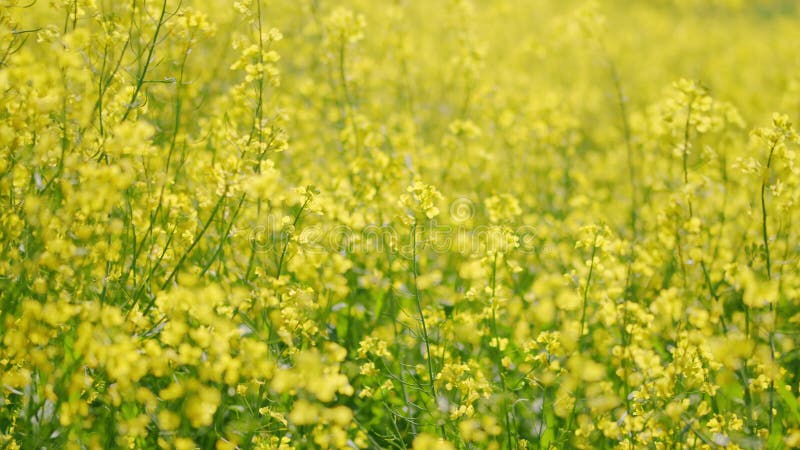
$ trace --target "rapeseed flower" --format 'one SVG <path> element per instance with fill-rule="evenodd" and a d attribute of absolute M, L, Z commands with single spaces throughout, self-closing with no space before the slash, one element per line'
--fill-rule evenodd
<path fill-rule="evenodd" d="M 796 57 L 798 7 L 789 1 L 663 0 L 658 2 L 543 0 L 532 4 L 519 0 L 422 2 L 211 0 L 100 2 L 91 0 L 3 1 L 0 16 L 0 448 L 314 448 L 515 449 L 538 448 L 792 448 L 800 446 L 798 220 L 800 79 Z"/>

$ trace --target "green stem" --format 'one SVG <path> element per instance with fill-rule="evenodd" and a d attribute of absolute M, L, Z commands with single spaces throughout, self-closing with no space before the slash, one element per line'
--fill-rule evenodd
<path fill-rule="evenodd" d="M 432 362 L 432 357 L 430 349 L 428 331 L 422 307 L 420 291 L 418 285 L 417 249 L 416 228 L 416 222 L 411 227 L 412 253 L 412 269 L 414 289 L 414 295 L 422 329 L 422 334 L 426 352 L 427 365 L 429 376 L 429 387 L 435 404 L 437 400 L 437 395 L 434 380 L 434 374 Z"/>
<path fill-rule="evenodd" d="M 503 396 L 505 396 L 506 388 L 502 365 L 500 337 L 498 332 L 497 319 L 496 283 L 497 265 L 497 260 L 498 256 L 496 252 L 493 257 L 492 273 L 491 278 L 491 295 L 490 304 L 492 315 L 492 331 L 495 347 L 494 346 L 495 363 L 500 381 Z M 503 397 L 503 412 L 505 424 L 508 445 L 509 449 L 513 448 L 512 432 L 510 422 L 507 400 Z"/>
<path fill-rule="evenodd" d="M 164 22 L 164 18 L 166 11 L 167 0 L 164 0 L 162 4 L 161 10 L 154 34 L 150 45 L 148 49 L 148 53 L 142 70 L 138 77 L 134 90 L 121 120 L 121 123 L 125 121 L 135 106 L 135 102 L 143 84 L 148 69 L 156 46 L 159 33 Z"/>
<path fill-rule="evenodd" d="M 777 141 L 771 146 L 768 158 L 766 168 L 767 173 L 762 178 L 760 193 L 762 220 L 762 237 L 765 250 L 765 255 L 767 275 L 768 280 L 772 280 L 771 273 L 771 258 L 769 245 L 766 200 L 766 189 L 773 156 Z M 774 362 L 775 358 L 774 341 L 774 330 L 776 325 L 777 315 L 774 303 L 770 301 L 769 309 L 773 314 L 773 322 L 768 335 L 771 361 Z M 774 398 L 775 393 L 774 384 L 774 380 L 770 380 L 769 391 L 768 431 L 771 436 L 774 420 L 773 421 Z"/>
<path fill-rule="evenodd" d="M 280 278 L 281 273 L 285 258 L 288 248 L 289 242 L 291 241 L 292 233 L 290 232 L 287 236 L 286 242 L 284 244 L 277 266 L 275 278 L 277 279 Z M 295 216 L 292 225 L 293 229 L 298 223 L 302 213 L 310 201 L 312 196 L 308 196 L 298 212 Z"/>
<path fill-rule="evenodd" d="M 588 293 L 593 274 L 594 266 L 594 259 L 596 254 L 597 246 L 596 244 L 599 232 L 596 232 L 593 239 L 592 249 L 589 272 L 587 278 L 586 284 L 584 287 L 582 298 L 582 312 L 580 322 L 580 329 L 578 337 L 579 343 L 582 338 L 584 331 L 588 300 Z"/>

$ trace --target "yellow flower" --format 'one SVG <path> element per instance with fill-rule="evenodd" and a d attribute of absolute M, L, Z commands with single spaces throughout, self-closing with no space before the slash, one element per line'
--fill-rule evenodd
<path fill-rule="evenodd" d="M 412 446 L 413 450 L 455 450 L 455 446 L 447 441 L 427 433 L 422 433 L 414 439 Z"/>
<path fill-rule="evenodd" d="M 193 450 L 197 448 L 196 443 L 192 439 L 184 437 L 180 437 L 175 439 L 173 445 L 176 450 Z"/>
<path fill-rule="evenodd" d="M 181 418 L 178 414 L 167 410 L 161 410 L 158 414 L 158 424 L 161 429 L 165 431 L 171 431 L 176 429 L 180 426 Z"/>
<path fill-rule="evenodd" d="M 306 425 L 315 423 L 318 419 L 320 415 L 320 411 L 319 407 L 306 400 L 302 399 L 295 402 L 291 412 L 288 417 L 288 420 L 295 425 Z"/>
<path fill-rule="evenodd" d="M 213 422 L 214 415 L 221 400 L 221 396 L 218 390 L 211 387 L 199 386 L 196 392 L 188 397 L 184 411 L 192 426 L 196 428 L 209 425 Z"/>

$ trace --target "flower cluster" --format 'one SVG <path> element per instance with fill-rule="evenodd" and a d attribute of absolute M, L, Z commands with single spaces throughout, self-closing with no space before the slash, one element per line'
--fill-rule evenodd
<path fill-rule="evenodd" d="M 800 162 L 800 75 L 796 49 L 800 8 L 794 2 L 761 0 L 538 0 L 365 1 L 215 0 L 0 0 L 0 449 L 68 448 L 232 449 L 631 449 L 800 448 Z"/>

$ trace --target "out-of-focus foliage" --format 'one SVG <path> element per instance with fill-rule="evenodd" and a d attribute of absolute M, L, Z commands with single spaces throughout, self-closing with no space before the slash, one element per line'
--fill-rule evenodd
<path fill-rule="evenodd" d="M 507 448 L 783 448 L 800 446 L 800 285 L 798 136 L 793 125 L 800 117 L 800 22 L 796 2 L 787 0 L 655 0 L 649 1 L 489 0 L 239 0 L 0 0 L 0 448 L 260 448 Z"/>

